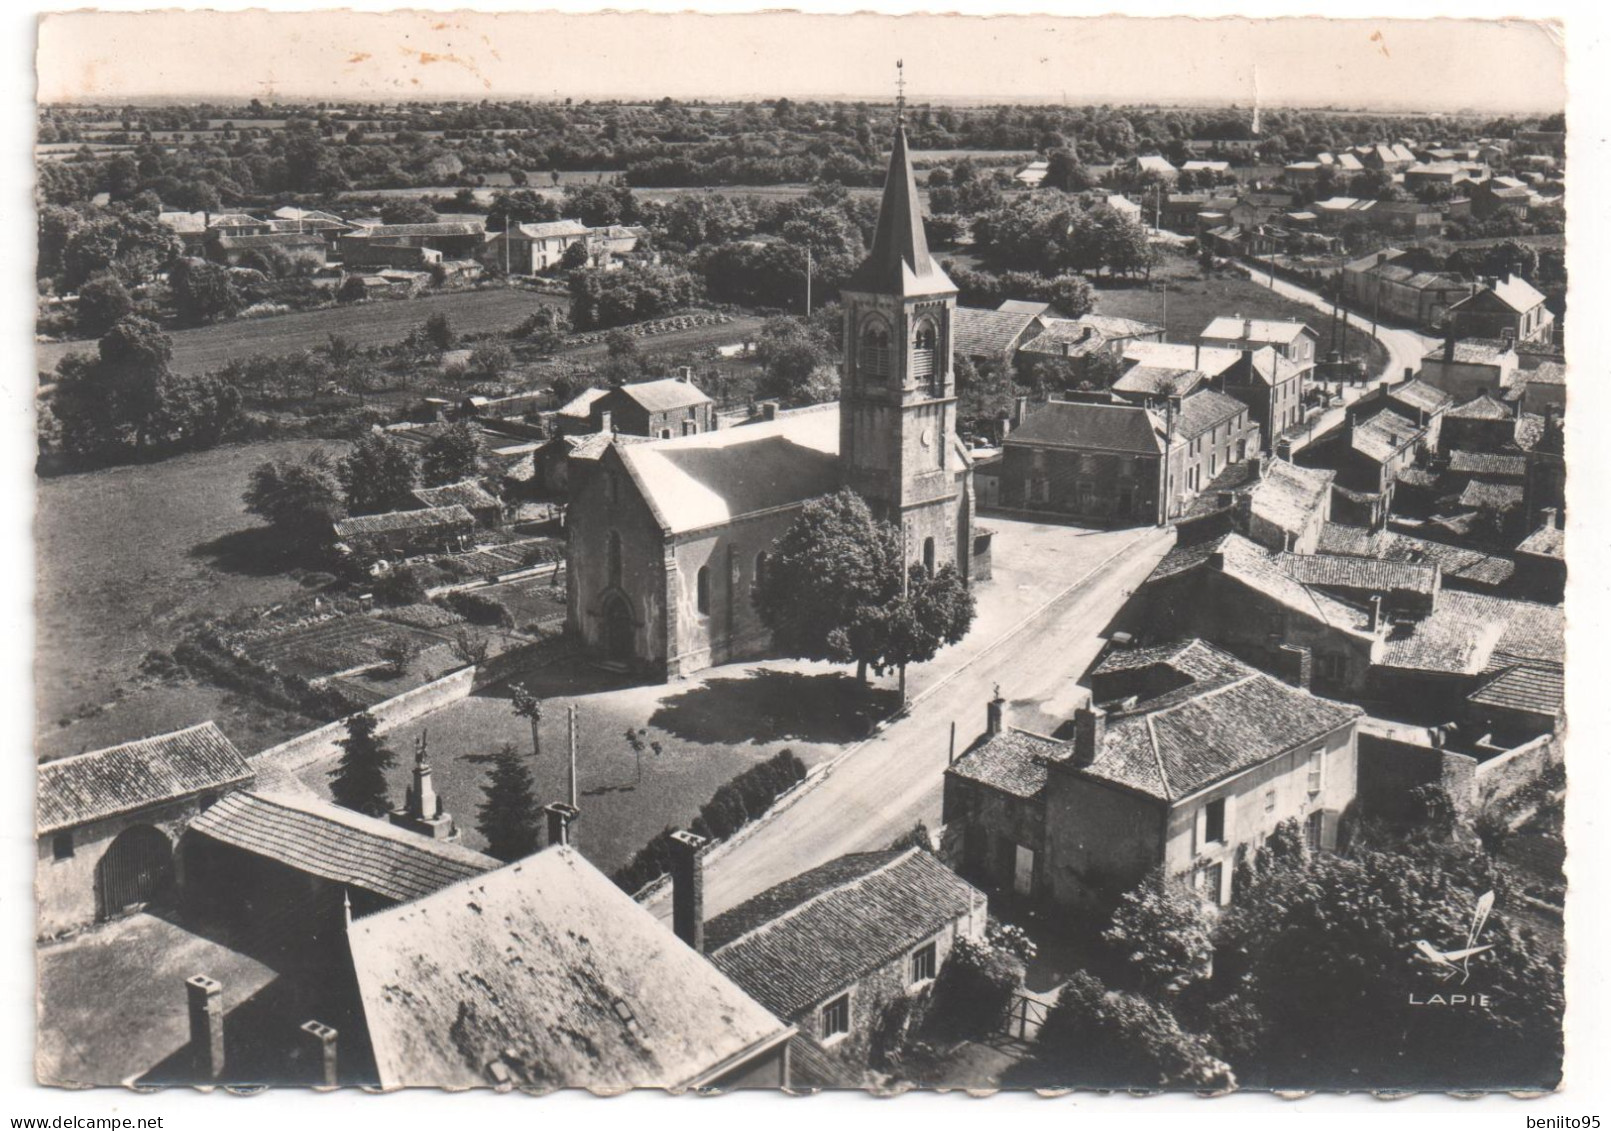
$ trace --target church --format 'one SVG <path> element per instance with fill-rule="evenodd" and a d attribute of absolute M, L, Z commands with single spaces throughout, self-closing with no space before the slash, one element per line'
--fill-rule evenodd
<path fill-rule="evenodd" d="M 751 600 L 771 548 L 807 501 L 849 486 L 865 498 L 876 517 L 901 527 L 909 560 L 934 570 L 950 563 L 971 583 L 987 570 L 989 535 L 974 530 L 973 468 L 956 432 L 956 394 L 952 361 L 957 289 L 929 252 L 903 123 L 898 122 L 872 250 L 843 288 L 844 334 L 840 401 L 774 413 L 753 424 L 631 446 L 611 445 L 600 459 L 572 473 L 567 556 L 567 628 L 588 654 L 653 678 L 672 679 L 715 665 L 768 655 L 771 639 Z"/>

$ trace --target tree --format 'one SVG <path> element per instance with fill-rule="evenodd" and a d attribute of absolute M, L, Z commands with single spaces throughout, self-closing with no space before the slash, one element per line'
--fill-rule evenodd
<path fill-rule="evenodd" d="M 395 199 L 385 202 L 380 211 L 380 218 L 384 224 L 390 225 L 434 223 L 438 221 L 437 213 L 421 200 L 405 199 Z"/>
<path fill-rule="evenodd" d="M 440 432 L 424 445 L 421 458 L 421 475 L 426 486 L 440 486 L 476 477 L 480 473 L 481 437 L 479 432 L 469 421 L 459 421 Z"/>
<path fill-rule="evenodd" d="M 1178 881 L 1169 880 L 1158 870 L 1137 886 L 1124 894 L 1103 939 L 1126 957 L 1147 992 L 1172 996 L 1210 975 L 1213 952 L 1210 915 L 1202 899 Z"/>
<path fill-rule="evenodd" d="M 202 324 L 233 315 L 241 308 L 242 300 L 226 268 L 219 265 L 188 258 L 180 258 L 168 276 L 175 307 L 182 322 Z"/>
<path fill-rule="evenodd" d="M 883 662 L 882 612 L 899 595 L 902 558 L 899 532 L 875 521 L 862 498 L 850 489 L 807 502 L 794 522 L 777 541 L 756 591 L 756 610 L 773 635 L 774 644 L 784 654 L 800 658 L 857 664 L 858 678 L 865 681 L 867 666 Z"/>
<path fill-rule="evenodd" d="M 997 423 L 1011 412 L 1015 390 L 1005 367 L 1000 361 L 993 359 L 976 360 L 963 355 L 955 357 L 954 368 L 958 400 L 958 416 L 960 424 L 997 438 Z"/>
<path fill-rule="evenodd" d="M 120 320 L 100 339 L 96 358 L 73 354 L 58 365 L 58 380 L 50 401 L 52 413 L 61 426 L 61 443 L 67 451 L 83 456 L 106 457 L 123 450 L 141 451 L 147 446 L 161 401 L 163 382 L 169 378 L 168 363 L 171 357 L 171 339 L 148 320 L 132 316 Z"/>
<path fill-rule="evenodd" d="M 585 241 L 577 240 L 567 246 L 561 256 L 560 266 L 567 271 L 579 269 L 587 266 L 589 261 L 588 247 Z"/>
<path fill-rule="evenodd" d="M 412 504 L 411 493 L 419 481 L 419 463 L 411 447 L 391 433 L 376 431 L 362 436 L 336 466 L 336 473 L 344 493 L 348 512 L 355 515 L 382 513 L 406 508 Z"/>
<path fill-rule="evenodd" d="M 456 631 L 450 646 L 455 657 L 466 666 L 473 666 L 481 664 L 487 659 L 490 649 L 490 643 L 486 633 L 461 627 Z"/>
<path fill-rule="evenodd" d="M 134 304 L 127 290 L 115 275 L 105 274 L 91 280 L 80 289 L 76 314 L 77 326 L 81 333 L 97 337 L 107 332 L 119 321 L 133 312 Z"/>
<path fill-rule="evenodd" d="M 496 381 L 500 379 L 514 366 L 514 355 L 508 346 L 500 341 L 489 341 L 478 346 L 473 350 L 470 360 L 470 371 L 485 380 Z"/>
<path fill-rule="evenodd" d="M 316 449 L 300 462 L 273 460 L 259 465 L 251 474 L 243 499 L 249 511 L 267 520 L 292 548 L 306 548 L 325 545 L 332 536 L 332 524 L 344 516 L 337 477 L 327 453 Z"/>
<path fill-rule="evenodd" d="M 931 574 L 923 564 L 914 564 L 910 567 L 906 591 L 884 609 L 883 650 L 879 666 L 898 668 L 901 704 L 906 703 L 906 670 L 908 665 L 930 661 L 942 646 L 959 642 L 971 627 L 976 612 L 975 597 L 953 565 L 947 563 Z"/>
<path fill-rule="evenodd" d="M 394 677 L 400 677 L 405 674 L 407 667 L 420 653 L 421 647 L 417 639 L 411 634 L 400 633 L 387 638 L 377 649 L 377 655 L 388 664 Z"/>
<path fill-rule="evenodd" d="M 395 754 L 376 736 L 377 720 L 367 711 L 350 716 L 345 723 L 348 736 L 337 743 L 343 751 L 337 766 L 329 772 L 331 795 L 335 804 L 374 817 L 383 818 L 392 810 L 386 772 L 396 764 Z"/>
<path fill-rule="evenodd" d="M 483 785 L 484 799 L 478 810 L 477 827 L 487 841 L 487 853 L 507 863 L 521 859 L 543 848 L 541 831 L 542 811 L 537 799 L 532 773 L 512 743 L 504 743 L 491 758 L 492 768 L 488 781 Z"/>
<path fill-rule="evenodd" d="M 542 701 L 528 691 L 523 684 L 516 683 L 510 686 L 512 711 L 516 716 L 529 719 L 533 740 L 534 758 L 541 761 L 541 741 L 540 726 L 543 715 Z"/>
<path fill-rule="evenodd" d="M 803 320 L 787 316 L 768 319 L 762 326 L 755 354 L 764 372 L 756 390 L 759 395 L 778 398 L 790 404 L 813 403 L 813 386 L 820 370 L 832 367 L 833 355 L 832 344 L 824 333 Z"/>
<path fill-rule="evenodd" d="M 421 333 L 424 340 L 437 350 L 444 351 L 452 349 L 457 339 L 446 312 L 437 311 L 428 317 L 421 328 Z"/>

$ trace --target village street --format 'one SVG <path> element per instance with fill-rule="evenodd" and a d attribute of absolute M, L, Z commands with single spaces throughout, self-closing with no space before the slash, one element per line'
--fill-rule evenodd
<path fill-rule="evenodd" d="M 1046 730 L 1049 719 L 1067 717 L 1082 698 L 1074 683 L 1103 647 L 1102 630 L 1173 543 L 1172 530 L 1142 529 L 1108 562 L 1093 569 L 1024 624 L 1000 638 L 945 681 L 929 686 L 914 701 L 910 713 L 843 757 L 797 799 L 711 852 L 705 864 L 704 912 L 710 918 L 771 886 L 846 853 L 882 848 L 921 820 L 936 831 L 953 723 L 959 753 L 985 728 L 985 705 L 997 688 L 1008 701 L 1008 722 Z M 669 923 L 671 903 L 668 886 L 648 901 L 649 909 Z"/>

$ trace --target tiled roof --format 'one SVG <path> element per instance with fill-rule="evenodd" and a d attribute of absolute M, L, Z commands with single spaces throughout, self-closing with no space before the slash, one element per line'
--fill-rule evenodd
<path fill-rule="evenodd" d="M 1480 551 L 1391 532 L 1383 532 L 1379 537 L 1379 551 L 1370 556 L 1382 556 L 1385 560 L 1422 562 L 1439 565 L 1445 579 L 1453 578 L 1495 587 L 1507 582 L 1514 572 L 1514 563 L 1507 558 L 1487 554 Z"/>
<path fill-rule="evenodd" d="M 359 537 L 404 531 L 474 525 L 474 517 L 462 506 L 453 506 L 350 517 L 333 524 L 338 538 Z"/>
<path fill-rule="evenodd" d="M 573 236 L 580 237 L 588 235 L 591 229 L 575 220 L 569 219 L 539 223 L 521 223 L 516 226 L 516 230 L 523 236 L 529 239 L 538 239 Z"/>
<path fill-rule="evenodd" d="M 1132 367 L 1112 386 L 1115 392 L 1156 396 L 1171 395 L 1184 396 L 1196 390 L 1207 378 L 1199 371 L 1139 364 Z"/>
<path fill-rule="evenodd" d="M 707 923 L 707 950 L 715 966 L 780 1017 L 791 1018 L 929 939 L 957 920 L 976 916 L 981 930 L 987 905 L 983 894 L 949 870 L 931 853 L 919 848 L 847 855 L 767 890 Z"/>
<path fill-rule="evenodd" d="M 1561 662 L 1564 652 L 1564 619 L 1560 608 L 1445 589 L 1428 617 L 1408 625 L 1396 626 L 1386 641 L 1382 661 L 1388 667 L 1468 675 L 1475 675 L 1485 670 L 1496 655 L 1507 654 L 1518 659 Z"/>
<path fill-rule="evenodd" d="M 1557 558 L 1565 558 L 1565 530 L 1552 524 L 1546 524 L 1533 532 L 1516 547 L 1516 553 Z"/>
<path fill-rule="evenodd" d="M 246 782 L 253 772 L 234 746 L 212 721 L 178 731 L 43 763 L 37 770 L 36 824 L 39 835 L 76 826 L 132 810 Z"/>
<path fill-rule="evenodd" d="M 1393 412 L 1384 411 L 1353 427 L 1350 438 L 1351 449 L 1378 463 L 1385 463 L 1422 435 L 1425 429 Z"/>
<path fill-rule="evenodd" d="M 1544 296 L 1519 275 L 1510 275 L 1506 280 L 1494 282 L 1487 288 L 1455 305 L 1451 310 L 1469 302 L 1474 303 L 1482 299 L 1485 294 L 1491 294 L 1507 307 L 1517 313 L 1524 313 L 1544 302 Z"/>
<path fill-rule="evenodd" d="M 1033 316 L 1040 316 L 1045 314 L 1051 309 L 1051 304 L 1039 301 L 1028 300 L 1006 299 L 995 308 L 1000 312 Z"/>
<path fill-rule="evenodd" d="M 1294 747 L 1333 732 L 1364 713 L 1359 707 L 1322 699 L 1238 663 L 1239 673 L 1223 682 L 1194 684 L 1123 712 L 1109 712 L 1105 728 L 1105 741 L 1092 762 L 1075 770 L 1085 776 L 1119 785 L 1164 801 L 1174 801 L 1262 763 Z"/>
<path fill-rule="evenodd" d="M 599 460 L 606 450 L 612 446 L 629 446 L 636 444 L 651 442 L 651 438 L 622 433 L 599 432 L 583 435 L 574 435 L 565 437 L 566 442 L 570 445 L 569 458 L 577 460 Z"/>
<path fill-rule="evenodd" d="M 326 247 L 324 238 L 316 234 L 291 232 L 272 232 L 260 234 L 233 236 L 219 236 L 216 241 L 219 247 L 226 250 L 246 250 L 265 247 L 294 248 L 322 248 Z"/>
<path fill-rule="evenodd" d="M 1088 674 L 1103 675 L 1162 666 L 1176 670 L 1196 683 L 1236 678 L 1245 673 L 1244 666 L 1231 655 L 1200 639 L 1194 638 L 1145 648 L 1114 648 Z"/>
<path fill-rule="evenodd" d="M 585 390 L 556 410 L 557 414 L 584 419 L 589 418 L 592 404 L 609 393 L 610 389 L 600 388 L 590 388 Z"/>
<path fill-rule="evenodd" d="M 484 233 L 484 227 L 475 223 L 458 221 L 440 221 L 442 222 L 407 224 L 383 224 L 368 227 L 346 238 L 369 238 L 380 239 L 406 237 L 434 237 L 479 236 Z"/>
<path fill-rule="evenodd" d="M 965 356 L 999 356 L 1011 350 L 1038 315 L 1027 312 L 983 309 L 957 306 L 953 323 L 954 353 Z"/>
<path fill-rule="evenodd" d="M 477 508 L 499 507 L 499 501 L 474 480 L 465 480 L 460 482 L 437 487 L 423 487 L 410 492 L 427 510 L 460 506 L 472 511 Z"/>
<path fill-rule="evenodd" d="M 1027 444 L 1083 450 L 1087 449 L 1157 455 L 1162 451 L 1162 422 L 1157 415 L 1139 406 L 1052 401 L 1033 409 L 1023 424 L 1009 434 L 1006 443 L 1008 447 Z"/>
<path fill-rule="evenodd" d="M 1250 489 L 1252 511 L 1254 516 L 1281 529 L 1296 532 L 1306 527 L 1316 513 L 1325 507 L 1336 472 L 1304 468 L 1283 460 L 1266 460 L 1260 480 Z"/>
<path fill-rule="evenodd" d="M 1125 346 L 1123 357 L 1125 361 L 1149 365 L 1198 370 L 1212 376 L 1218 376 L 1238 363 L 1242 357 L 1243 351 L 1234 348 L 1150 341 L 1132 341 Z"/>
<path fill-rule="evenodd" d="M 615 392 L 631 400 L 648 412 L 662 412 L 710 404 L 712 399 L 690 381 L 685 381 L 675 378 L 668 378 L 622 385 Z"/>
<path fill-rule="evenodd" d="M 825 1048 L 806 1033 L 797 1033 L 791 1040 L 789 1052 L 790 1062 L 790 1088 L 791 1092 L 826 1090 L 857 1089 L 864 1087 L 865 1072 L 841 1059 L 836 1053 Z"/>
<path fill-rule="evenodd" d="M 1464 404 L 1448 409 L 1445 414 L 1446 419 L 1498 420 L 1514 419 L 1515 414 L 1511 409 L 1495 400 L 1484 392 Z"/>
<path fill-rule="evenodd" d="M 1507 510 L 1521 505 L 1524 499 L 1524 487 L 1518 484 L 1492 483 L 1474 479 L 1466 485 L 1459 497 L 1459 506 L 1465 509 L 1488 510 Z"/>
<path fill-rule="evenodd" d="M 1520 375 L 1522 380 L 1529 384 L 1543 384 L 1564 386 L 1566 382 L 1566 367 L 1558 362 L 1543 362 L 1531 370 L 1527 371 Z"/>
<path fill-rule="evenodd" d="M 724 523 L 740 516 L 798 504 L 833 491 L 839 486 L 839 404 L 832 403 L 779 413 L 775 420 L 643 444 L 611 446 L 665 532 L 678 533 Z"/>
<path fill-rule="evenodd" d="M 1293 579 L 1307 585 L 1381 592 L 1400 591 L 1431 594 L 1436 590 L 1437 572 L 1432 566 L 1381 560 L 1373 558 L 1323 554 L 1305 555 L 1283 553 L 1279 564 Z"/>
<path fill-rule="evenodd" d="M 1520 480 L 1526 477 L 1526 457 L 1522 455 L 1454 450 L 1449 455 L 1449 468 L 1452 473 Z"/>
<path fill-rule="evenodd" d="M 1198 391 L 1183 398 L 1176 419 L 1177 435 L 1183 439 L 1191 439 L 1204 434 L 1213 428 L 1246 413 L 1248 408 L 1243 402 L 1212 389 Z"/>
<path fill-rule="evenodd" d="M 988 738 L 963 754 L 948 768 L 947 773 L 956 777 L 990 786 L 1009 795 L 1025 799 L 1039 799 L 1048 777 L 1047 758 L 1054 760 L 1062 757 L 1064 745 L 1052 739 L 1007 727 L 999 734 Z"/>
<path fill-rule="evenodd" d="M 1312 330 L 1303 322 L 1249 319 L 1222 316 L 1214 318 L 1199 336 L 1206 339 L 1222 339 L 1252 342 L 1289 344 L 1305 332 L 1313 334 Z"/>
<path fill-rule="evenodd" d="M 1339 554 L 1367 557 L 1376 557 L 1384 538 L 1383 532 L 1375 532 L 1363 527 L 1327 521 L 1322 525 L 1316 548 L 1316 553 Z"/>
<path fill-rule="evenodd" d="M 322 801 L 240 791 L 223 798 L 192 822 L 191 831 L 333 883 L 358 888 L 397 902 L 414 900 L 459 881 L 500 867 L 496 859 L 449 842 L 432 840 L 376 819 Z"/>
<path fill-rule="evenodd" d="M 1363 611 L 1296 580 L 1280 565 L 1279 556 L 1238 533 L 1230 533 L 1202 543 L 1171 549 L 1148 578 L 1150 583 L 1196 568 L 1206 568 L 1218 557 L 1220 571 L 1268 599 L 1300 615 L 1317 620 L 1339 631 L 1358 637 L 1369 636 Z"/>
<path fill-rule="evenodd" d="M 1564 707 L 1564 670 L 1560 664 L 1521 662 L 1489 667 L 1494 674 L 1490 680 L 1467 697 L 1470 702 L 1478 705 L 1545 715 L 1559 715 Z"/>
<path fill-rule="evenodd" d="M 1513 348 L 1508 343 L 1486 339 L 1463 339 L 1454 344 L 1454 360 L 1461 364 L 1473 364 L 1498 365 L 1507 354 L 1513 353 Z M 1444 359 L 1447 347 L 1440 346 L 1428 351 L 1423 357 L 1423 361 L 1433 361 L 1440 362 Z"/>
<path fill-rule="evenodd" d="M 1415 409 L 1432 413 L 1447 409 L 1453 402 L 1453 397 L 1446 392 L 1424 381 L 1418 379 L 1387 389 L 1385 394 L 1389 400 Z"/>
<path fill-rule="evenodd" d="M 381 1086 L 475 1087 L 500 1082 L 543 1088 L 684 1088 L 698 1085 L 791 1036 L 791 1031 L 569 846 L 557 846 L 400 906 L 355 920 L 348 930 L 352 959 Z"/>

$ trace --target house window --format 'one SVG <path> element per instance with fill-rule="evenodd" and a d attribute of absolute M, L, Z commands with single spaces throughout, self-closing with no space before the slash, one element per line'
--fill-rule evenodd
<path fill-rule="evenodd" d="M 710 609 L 710 572 L 708 567 L 701 566 L 696 575 L 696 603 L 699 614 L 709 615 Z"/>
<path fill-rule="evenodd" d="M 1319 793 L 1323 785 L 1323 768 L 1324 764 L 1323 751 L 1317 749 L 1310 755 L 1307 773 L 1307 788 L 1311 795 Z"/>
<path fill-rule="evenodd" d="M 1345 660 L 1343 656 L 1335 654 L 1323 653 L 1316 657 L 1316 664 L 1318 672 L 1323 679 L 1334 682 L 1342 682 L 1345 678 Z"/>
<path fill-rule="evenodd" d="M 697 421 L 693 420 L 687 420 L 682 423 L 682 435 L 697 435 L 699 431 L 699 425 Z"/>
<path fill-rule="evenodd" d="M 1305 824 L 1305 838 L 1308 848 L 1312 851 L 1318 851 L 1322 849 L 1324 836 L 1325 816 L 1323 811 L 1316 811 L 1310 815 Z"/>
<path fill-rule="evenodd" d="M 53 858 L 58 861 L 68 860 L 74 857 L 75 849 L 72 832 L 68 831 L 55 834 L 52 839 L 52 846 Z"/>
<path fill-rule="evenodd" d="M 931 537 L 925 539 L 923 547 L 923 562 L 926 573 L 932 577 L 935 571 L 935 540 Z"/>
<path fill-rule="evenodd" d="M 1221 798 L 1208 803 L 1205 808 L 1204 829 L 1204 840 L 1206 844 L 1212 844 L 1223 843 L 1225 839 L 1225 800 Z"/>
<path fill-rule="evenodd" d="M 821 1009 L 821 1039 L 825 1040 L 848 1033 L 850 1028 L 849 1001 L 849 993 L 837 997 Z"/>
<path fill-rule="evenodd" d="M 911 957 L 911 972 L 910 983 L 915 984 L 935 978 L 937 963 L 937 943 L 931 942 L 915 950 Z"/>
<path fill-rule="evenodd" d="M 1217 905 L 1221 904 L 1224 876 L 1224 863 L 1215 863 L 1197 869 L 1193 876 L 1193 886 L 1199 895 Z"/>

